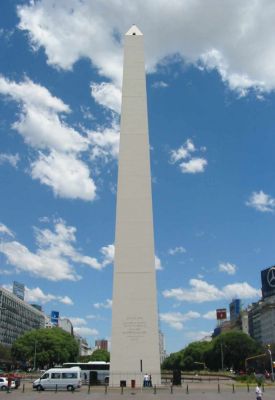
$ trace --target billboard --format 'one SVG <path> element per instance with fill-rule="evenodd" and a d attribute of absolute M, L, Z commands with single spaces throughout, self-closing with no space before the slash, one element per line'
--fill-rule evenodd
<path fill-rule="evenodd" d="M 223 320 L 227 318 L 227 312 L 225 308 L 221 309 L 216 309 L 216 312 L 217 320 Z"/>
<path fill-rule="evenodd" d="M 270 296 L 275 295 L 275 266 L 273 266 L 261 271 L 262 292 L 263 299 Z"/>
<path fill-rule="evenodd" d="M 59 316 L 59 311 L 51 311 L 51 323 L 56 326 L 58 326 Z"/>

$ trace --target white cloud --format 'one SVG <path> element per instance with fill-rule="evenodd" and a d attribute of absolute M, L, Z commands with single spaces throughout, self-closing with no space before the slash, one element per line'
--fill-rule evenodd
<path fill-rule="evenodd" d="M 221 272 L 225 272 L 229 275 L 234 275 L 236 272 L 236 265 L 232 264 L 227 262 L 228 263 L 220 263 L 219 266 L 219 271 Z"/>
<path fill-rule="evenodd" d="M 211 310 L 213 311 L 209 311 L 201 316 L 204 317 L 202 318 L 209 320 L 216 320 L 216 310 Z"/>
<path fill-rule="evenodd" d="M 204 339 L 209 340 L 213 332 L 201 331 L 190 331 L 185 333 L 185 337 L 190 339 L 193 341 L 191 342 L 203 340 Z"/>
<path fill-rule="evenodd" d="M 54 226 L 54 230 L 35 228 L 35 235 L 37 246 L 36 252 L 32 252 L 28 248 L 17 241 L 13 240 L 3 240 L 0 244 L 0 252 L 6 256 L 8 263 L 14 266 L 18 272 L 23 271 L 28 272 L 33 275 L 53 281 L 68 280 L 76 281 L 82 278 L 76 272 L 74 266 L 77 262 L 97 270 L 100 270 L 106 266 L 106 257 L 101 264 L 96 258 L 81 254 L 74 246 L 76 239 L 76 228 L 71 226 L 67 226 L 64 220 L 56 220 Z M 63 298 L 63 303 L 67 304 L 70 303 L 69 298 Z"/>
<path fill-rule="evenodd" d="M 179 247 L 172 248 L 168 250 L 168 253 L 173 256 L 173 255 L 182 253 L 186 253 L 186 249 L 182 246 L 177 246 Z"/>
<path fill-rule="evenodd" d="M 196 157 L 192 157 L 192 153 L 199 151 L 195 146 L 191 139 L 187 139 L 185 143 L 177 149 L 171 151 L 170 156 L 170 162 L 173 164 L 180 162 L 179 165 L 182 173 L 199 173 L 204 172 L 205 168 L 207 165 L 207 160 L 203 158 Z M 201 148 L 200 151 L 205 151 L 205 148 Z M 185 159 L 187 161 L 181 161 Z"/>
<path fill-rule="evenodd" d="M 45 294 L 41 289 L 37 287 L 32 289 L 26 287 L 25 290 L 25 301 L 32 303 L 38 303 L 45 304 L 53 301 L 58 302 L 69 305 L 73 305 L 73 301 L 67 296 L 64 296 L 64 297 L 51 294 Z"/>
<path fill-rule="evenodd" d="M 96 131 L 87 131 L 88 138 L 92 146 L 91 153 L 91 160 L 95 160 L 100 158 L 106 161 L 113 159 L 118 157 L 119 149 L 119 142 L 120 132 L 118 124 L 114 120 L 110 127 L 100 129 Z"/>
<path fill-rule="evenodd" d="M 0 153 L 0 165 L 6 163 L 8 163 L 15 168 L 16 168 L 18 163 L 20 159 L 19 154 L 15 154 L 15 155 L 4 153 Z"/>
<path fill-rule="evenodd" d="M 96 187 L 94 181 L 91 179 L 88 167 L 84 162 L 76 158 L 75 154 L 70 154 L 60 153 L 56 151 L 52 151 L 48 156 L 40 152 L 38 159 L 31 164 L 31 175 L 33 179 L 37 179 L 42 183 L 52 188 L 53 191 L 56 196 L 66 198 L 88 200 L 94 200 L 96 196 Z"/>
<path fill-rule="evenodd" d="M 192 158 L 192 159 L 186 162 L 183 162 L 179 165 L 182 172 L 183 173 L 194 173 L 192 174 L 204 172 L 205 168 L 207 165 L 207 160 L 202 158 Z"/>
<path fill-rule="evenodd" d="M 30 174 L 33 179 L 38 179 L 41 183 L 50 187 L 56 196 L 75 199 L 77 198 L 88 201 L 94 200 L 96 196 L 96 187 L 87 165 L 81 160 L 79 154 L 88 150 L 91 145 L 89 138 L 83 136 L 73 128 L 66 124 L 59 114 L 69 113 L 70 109 L 68 105 L 64 104 L 62 100 L 54 96 L 44 87 L 35 83 L 28 79 L 19 83 L 14 82 L 0 76 L 0 93 L 20 104 L 19 116 L 12 126 L 24 139 L 27 145 L 31 146 L 35 151 L 34 155 L 35 159 L 30 166 Z M 9 162 L 16 162 L 15 158 Z"/>
<path fill-rule="evenodd" d="M 198 312 L 190 311 L 184 314 L 183 314 L 179 312 L 169 313 L 161 313 L 159 316 L 161 321 L 166 323 L 171 327 L 175 329 L 179 330 L 183 329 L 184 325 L 184 322 L 188 321 L 188 320 L 200 318 L 201 315 Z"/>
<path fill-rule="evenodd" d="M 98 330 L 93 328 L 86 327 L 80 326 L 82 327 L 74 327 L 74 332 L 75 332 L 82 337 L 89 336 L 98 336 L 99 334 Z"/>
<path fill-rule="evenodd" d="M 156 254 L 155 257 L 155 269 L 158 270 L 163 270 L 163 267 L 160 259 Z"/>
<path fill-rule="evenodd" d="M 164 290 L 162 293 L 165 298 L 173 298 L 179 301 L 184 301 L 198 303 L 206 302 L 211 301 L 215 301 L 225 299 L 229 300 L 235 297 L 238 297 L 241 292 L 242 294 L 242 298 L 247 299 L 259 297 L 261 296 L 261 291 L 258 289 L 252 287 L 246 282 L 227 285 L 220 289 L 214 285 L 210 284 L 205 281 L 198 279 L 191 279 L 189 283 L 191 287 L 189 288 L 176 288 L 168 290 Z"/>
<path fill-rule="evenodd" d="M 122 54 L 120 38 L 129 28 L 129 22 L 134 20 L 146 36 L 146 54 L 147 66 L 150 71 L 155 70 L 158 63 L 165 58 L 166 63 L 173 62 L 176 55 L 202 69 L 216 69 L 224 82 L 243 96 L 251 86 L 260 92 L 273 90 L 275 86 L 275 71 L 270 66 L 275 64 L 274 23 L 275 13 L 273 0 L 266 0 L 263 7 L 261 2 L 247 0 L 226 2 L 211 0 L 207 2 L 201 0 L 184 2 L 159 0 L 151 0 L 144 9 L 144 3 L 140 0 L 133 3 L 125 3 L 122 8 L 121 3 L 113 1 L 104 4 L 96 2 L 69 0 L 62 2 L 42 0 L 17 7 L 20 29 L 27 30 L 31 44 L 34 49 L 44 47 L 49 64 L 66 69 L 71 69 L 74 63 L 82 57 L 88 57 L 98 69 L 100 74 L 107 77 L 117 84 L 121 81 Z M 167 25 L 167 20 L 174 22 Z"/>
<path fill-rule="evenodd" d="M 117 113 L 118 114 L 120 114 L 121 110 L 121 89 L 115 86 L 114 84 L 106 82 L 103 82 L 99 84 L 97 83 L 92 83 L 91 86 L 91 93 L 96 102 L 109 110 L 111 110 Z"/>
<path fill-rule="evenodd" d="M 246 203 L 246 205 L 254 208 L 258 211 L 263 212 L 274 212 L 275 210 L 275 199 L 270 196 L 271 195 L 266 194 L 261 190 L 261 191 L 252 193 L 249 199 Z"/>
<path fill-rule="evenodd" d="M 110 264 L 113 264 L 114 260 L 115 250 L 115 246 L 112 244 L 110 244 L 110 245 L 102 247 L 100 251 L 102 253 L 103 257 L 102 266 L 104 266 L 104 267 Z"/>
<path fill-rule="evenodd" d="M 154 88 L 167 88 L 169 86 L 166 82 L 162 81 L 157 81 L 153 83 L 152 86 Z"/>
<path fill-rule="evenodd" d="M 0 224 L 0 234 L 4 234 L 9 236 L 14 237 L 14 236 L 10 229 L 5 225 L 1 223 Z"/>
<path fill-rule="evenodd" d="M 101 308 L 108 309 L 112 308 L 112 300 L 108 299 L 107 298 L 105 302 L 97 303 L 95 303 L 93 304 L 94 308 L 100 309 Z"/>

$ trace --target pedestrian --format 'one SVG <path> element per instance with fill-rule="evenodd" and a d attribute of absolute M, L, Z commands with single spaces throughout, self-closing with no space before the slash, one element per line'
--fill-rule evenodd
<path fill-rule="evenodd" d="M 144 379 L 144 384 L 143 382 L 144 387 L 148 387 L 149 385 L 149 375 L 146 373 L 145 372 Z"/>
<path fill-rule="evenodd" d="M 8 392 L 12 391 L 11 390 L 11 387 L 12 379 L 11 375 L 9 374 L 7 379 L 8 383 Z"/>
<path fill-rule="evenodd" d="M 262 400 L 262 393 L 261 382 L 258 382 L 257 386 L 256 387 L 255 394 L 256 392 L 256 400 Z"/>

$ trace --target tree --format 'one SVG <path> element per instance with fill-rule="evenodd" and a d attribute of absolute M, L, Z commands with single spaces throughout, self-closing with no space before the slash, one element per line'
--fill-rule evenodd
<path fill-rule="evenodd" d="M 102 361 L 109 362 L 110 360 L 110 353 L 106 350 L 101 349 L 97 349 L 89 356 L 82 356 L 77 359 L 81 362 L 98 361 Z"/>
<path fill-rule="evenodd" d="M 49 329 L 45 328 L 45 329 L 32 330 L 20 337 L 13 343 L 11 351 L 13 356 L 18 360 L 27 365 L 37 368 L 51 367 L 57 364 L 61 364 L 65 362 L 72 362 L 76 360 L 79 350 L 76 340 L 68 333 L 59 328 L 53 328 Z"/>
<path fill-rule="evenodd" d="M 213 347 L 205 354 L 207 365 L 212 369 L 216 370 L 221 369 L 223 363 L 223 368 L 232 368 L 237 371 L 245 368 L 245 358 L 258 354 L 262 353 L 262 348 L 256 341 L 246 334 L 242 332 L 238 331 L 229 331 L 221 334 L 213 340 Z"/>

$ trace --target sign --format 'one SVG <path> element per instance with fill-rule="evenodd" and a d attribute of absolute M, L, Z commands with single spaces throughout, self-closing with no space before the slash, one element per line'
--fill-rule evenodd
<path fill-rule="evenodd" d="M 216 309 L 216 312 L 217 320 L 225 320 L 227 317 L 227 312 L 225 308 L 221 309 Z"/>
<path fill-rule="evenodd" d="M 56 326 L 58 326 L 59 316 L 59 311 L 51 311 L 51 323 Z"/>
<path fill-rule="evenodd" d="M 261 271 L 262 291 L 263 298 L 265 298 L 270 296 L 275 295 L 275 266 L 273 266 Z"/>

